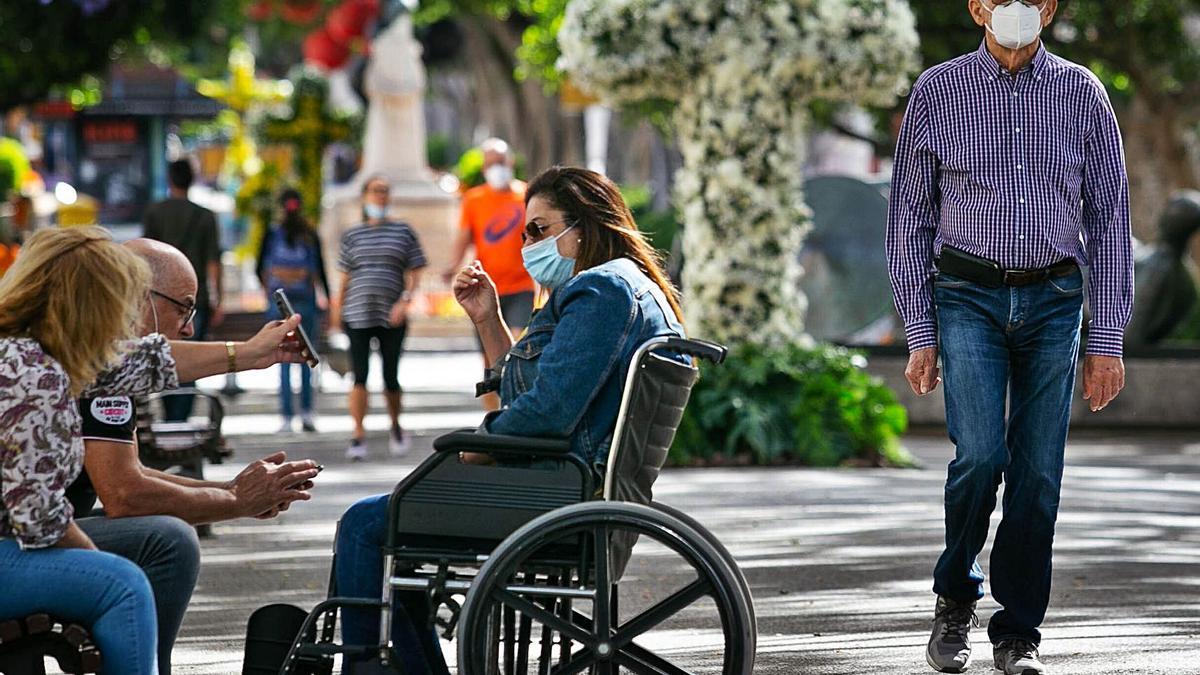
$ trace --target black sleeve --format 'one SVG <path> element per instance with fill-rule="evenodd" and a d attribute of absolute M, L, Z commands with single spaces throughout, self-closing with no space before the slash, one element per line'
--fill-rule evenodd
<path fill-rule="evenodd" d="M 131 398 L 123 396 L 106 396 L 102 397 L 79 399 L 79 410 L 82 422 L 81 427 L 83 440 L 89 439 L 129 443 L 133 443 L 136 435 L 136 409 Z"/>
<path fill-rule="evenodd" d="M 270 292 L 266 287 L 264 258 L 270 244 L 270 240 L 272 236 L 273 230 L 268 226 L 260 242 L 255 269 L 256 276 L 260 281 L 265 291 Z"/>
<path fill-rule="evenodd" d="M 325 292 L 326 298 L 332 298 L 325 262 L 323 256 L 323 247 L 319 236 L 314 233 L 313 237 L 316 255 L 315 256 L 317 270 L 318 280 Z"/>

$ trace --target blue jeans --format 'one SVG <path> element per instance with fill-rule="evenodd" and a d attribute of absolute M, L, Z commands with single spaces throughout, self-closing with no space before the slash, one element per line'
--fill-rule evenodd
<path fill-rule="evenodd" d="M 341 518 L 336 545 L 335 577 L 338 596 L 379 599 L 384 571 L 381 550 L 386 538 L 388 493 L 362 499 L 351 506 Z M 449 675 L 436 633 L 426 626 L 432 610 L 424 592 L 399 592 L 394 606 L 392 639 L 395 653 L 406 675 Z M 344 609 L 342 633 L 345 644 L 354 645 L 378 644 L 380 615 L 378 610 Z"/>
<path fill-rule="evenodd" d="M 167 516 L 151 516 L 114 519 L 100 516 L 82 518 L 75 521 L 100 550 L 118 555 L 136 564 L 147 576 L 153 593 L 158 625 L 158 666 L 160 675 L 168 675 L 171 671 L 171 656 L 174 644 L 197 580 L 200 562 L 199 542 L 194 528 L 178 518 Z"/>
<path fill-rule="evenodd" d="M 1051 582 L 1051 551 L 1058 508 L 1082 318 L 1083 275 L 1078 273 L 1029 286 L 992 289 L 948 275 L 938 275 L 934 285 L 949 437 L 956 447 L 956 457 L 949 465 L 945 493 L 946 546 L 934 572 L 934 593 L 962 602 L 982 598 L 984 576 L 976 560 L 985 542 L 999 484 L 1004 480 L 1003 517 L 995 537 L 990 564 L 992 595 L 1003 608 L 992 617 L 987 631 L 993 644 L 1014 637 L 1040 643 L 1040 626 L 1048 606 Z"/>
<path fill-rule="evenodd" d="M 318 313 L 315 298 L 303 298 L 297 299 L 289 298 L 292 302 L 294 310 L 302 316 L 301 324 L 311 341 L 317 342 Z M 282 417 L 291 419 L 294 415 L 294 395 L 291 384 L 291 363 L 280 364 L 280 408 Z M 313 409 L 313 392 L 311 368 L 305 364 L 297 364 L 300 373 L 301 401 L 300 409 L 302 414 L 310 414 Z M 277 320 L 280 316 L 272 301 L 269 317 Z"/>
<path fill-rule="evenodd" d="M 0 619 L 20 618 L 29 614 L 43 612 L 87 626 L 102 654 L 104 675 L 157 675 L 155 606 L 151 588 L 144 573 L 132 562 L 111 553 L 79 549 L 53 548 L 22 551 L 14 539 L 3 539 L 0 545 Z"/>

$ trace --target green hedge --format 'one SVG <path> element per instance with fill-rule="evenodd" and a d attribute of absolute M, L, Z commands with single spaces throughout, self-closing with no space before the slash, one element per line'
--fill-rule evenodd
<path fill-rule="evenodd" d="M 907 427 L 907 414 L 891 389 L 865 371 L 866 360 L 860 353 L 829 345 L 768 348 L 748 344 L 732 349 L 724 365 L 703 367 L 670 453 L 670 462 L 681 465 L 708 464 L 768 464 L 791 463 L 818 466 L 835 466 L 853 464 L 912 466 L 913 460 L 899 442 Z"/>

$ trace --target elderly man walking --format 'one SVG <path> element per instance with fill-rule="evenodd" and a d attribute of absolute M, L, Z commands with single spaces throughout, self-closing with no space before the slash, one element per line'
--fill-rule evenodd
<path fill-rule="evenodd" d="M 969 0 L 969 12 L 986 33 L 980 49 L 927 70 L 913 88 L 897 149 L 888 226 L 889 268 L 897 306 L 905 325 L 910 354 L 906 376 L 917 395 L 929 394 L 939 383 L 938 355 L 944 372 L 948 433 L 957 450 L 945 486 L 946 546 L 934 570 L 935 619 L 925 658 L 938 672 L 964 672 L 971 660 L 970 632 L 985 578 L 976 559 L 985 542 L 999 484 L 1004 480 L 1003 518 L 997 530 L 990 561 L 991 591 L 1002 608 L 988 622 L 996 675 L 1046 673 L 1037 653 L 1051 586 L 1051 555 L 1082 320 L 1085 266 L 1091 310 L 1083 377 L 1085 396 L 1093 413 L 1104 408 L 1124 388 L 1123 335 L 1132 304 L 1132 255 L 1127 182 L 1120 133 L 1104 87 L 1088 69 L 1049 53 L 1038 38 L 1058 10 L 1058 0 Z"/>

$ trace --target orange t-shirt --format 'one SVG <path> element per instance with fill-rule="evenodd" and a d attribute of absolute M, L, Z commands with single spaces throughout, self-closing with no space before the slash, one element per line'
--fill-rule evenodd
<path fill-rule="evenodd" d="M 477 256 L 485 270 L 492 278 L 500 295 L 507 295 L 534 290 L 535 286 L 524 267 L 521 253 L 525 214 L 524 206 L 525 184 L 514 180 L 514 189 L 506 193 L 497 192 L 486 184 L 468 190 L 463 196 L 461 222 L 462 229 L 470 232 Z"/>

